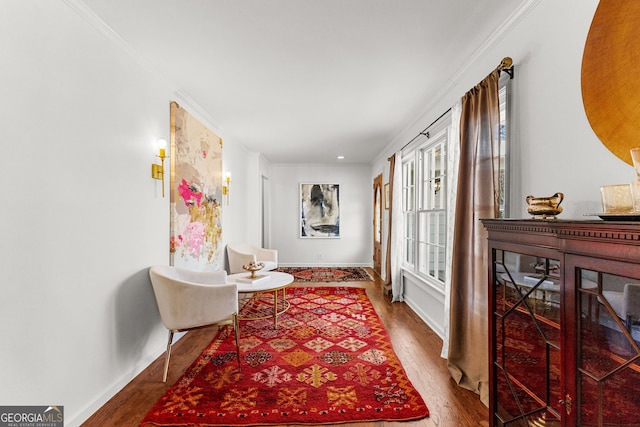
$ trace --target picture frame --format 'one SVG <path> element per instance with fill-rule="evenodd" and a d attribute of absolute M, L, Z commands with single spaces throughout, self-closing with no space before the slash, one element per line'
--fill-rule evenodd
<path fill-rule="evenodd" d="M 301 183 L 299 195 L 299 217 L 300 221 L 299 226 L 299 238 L 340 238 L 340 184 L 332 183 Z"/>

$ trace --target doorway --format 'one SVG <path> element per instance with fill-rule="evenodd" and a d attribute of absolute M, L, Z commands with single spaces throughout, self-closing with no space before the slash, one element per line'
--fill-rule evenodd
<path fill-rule="evenodd" d="M 271 248 L 270 239 L 270 203 L 269 182 L 269 178 L 263 175 L 261 177 L 261 196 L 262 202 L 261 206 L 262 218 L 262 238 L 261 240 L 262 248 Z"/>
<path fill-rule="evenodd" d="M 382 174 L 381 174 L 374 178 L 373 185 L 374 194 L 373 213 L 373 269 L 380 277 L 382 274 L 381 270 L 382 260 L 382 220 L 383 202 L 382 179 Z"/>

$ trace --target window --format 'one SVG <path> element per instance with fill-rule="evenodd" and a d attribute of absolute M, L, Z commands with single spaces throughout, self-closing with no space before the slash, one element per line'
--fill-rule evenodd
<path fill-rule="evenodd" d="M 416 143 L 413 149 L 403 155 L 403 200 L 405 228 L 404 240 L 405 248 L 405 268 L 443 287 L 446 275 L 445 262 L 446 247 L 447 171 L 447 145 L 450 134 L 451 115 L 447 114 L 426 134 Z"/>
<path fill-rule="evenodd" d="M 404 261 L 407 266 L 412 267 L 415 263 L 415 210 L 414 206 L 415 200 L 415 159 L 411 158 L 407 161 L 403 162 L 402 171 L 403 202 L 404 234 Z"/>
<path fill-rule="evenodd" d="M 443 287 L 448 273 L 446 268 L 447 216 L 447 198 L 449 178 L 447 168 L 447 148 L 451 135 L 451 113 L 446 113 L 437 121 L 410 144 L 403 152 L 402 174 L 404 233 L 404 268 L 432 283 Z M 505 72 L 499 81 L 500 125 L 500 178 L 499 217 L 504 218 L 509 216 L 510 177 L 509 172 L 510 149 L 511 99 L 510 76 Z"/>
<path fill-rule="evenodd" d="M 509 170 L 510 139 L 511 123 L 511 80 L 507 73 L 503 73 L 500 79 L 499 85 L 500 126 L 499 130 L 500 144 L 500 177 L 499 218 L 507 218 L 509 215 L 509 197 L 508 197 L 510 189 Z"/>
<path fill-rule="evenodd" d="M 419 172 L 421 177 L 418 216 L 418 237 L 417 241 L 418 253 L 418 272 L 443 283 L 445 278 L 446 208 L 446 163 L 445 159 L 447 138 L 448 133 L 445 129 L 430 142 L 417 151 L 421 164 Z"/>

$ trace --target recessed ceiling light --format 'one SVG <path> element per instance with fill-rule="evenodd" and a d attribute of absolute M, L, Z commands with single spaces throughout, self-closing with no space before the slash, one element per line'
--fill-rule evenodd
<path fill-rule="evenodd" d="M 336 159 L 340 160 L 344 159 L 344 156 L 340 155 L 336 157 L 338 158 Z"/>

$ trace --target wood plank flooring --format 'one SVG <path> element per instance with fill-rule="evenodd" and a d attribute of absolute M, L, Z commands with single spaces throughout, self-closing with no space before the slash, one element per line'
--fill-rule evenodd
<path fill-rule="evenodd" d="M 421 426 L 455 427 L 464 426 L 488 426 L 488 410 L 481 402 L 475 393 L 458 387 L 450 377 L 444 360 L 440 356 L 442 341 L 405 303 L 390 303 L 390 297 L 383 295 L 381 280 L 371 269 L 367 270 L 375 277 L 375 282 L 307 283 L 298 283 L 293 286 L 354 286 L 366 288 L 368 296 L 388 331 L 394 348 L 408 376 L 425 401 L 430 411 L 430 417 L 421 420 L 408 422 L 383 422 L 349 423 L 344 427 Z M 162 382 L 164 354 L 143 371 L 101 408 L 82 424 L 83 427 L 136 427 L 153 405 L 190 365 L 213 338 L 217 330 L 215 326 L 189 332 L 173 346 L 167 382 Z"/>

